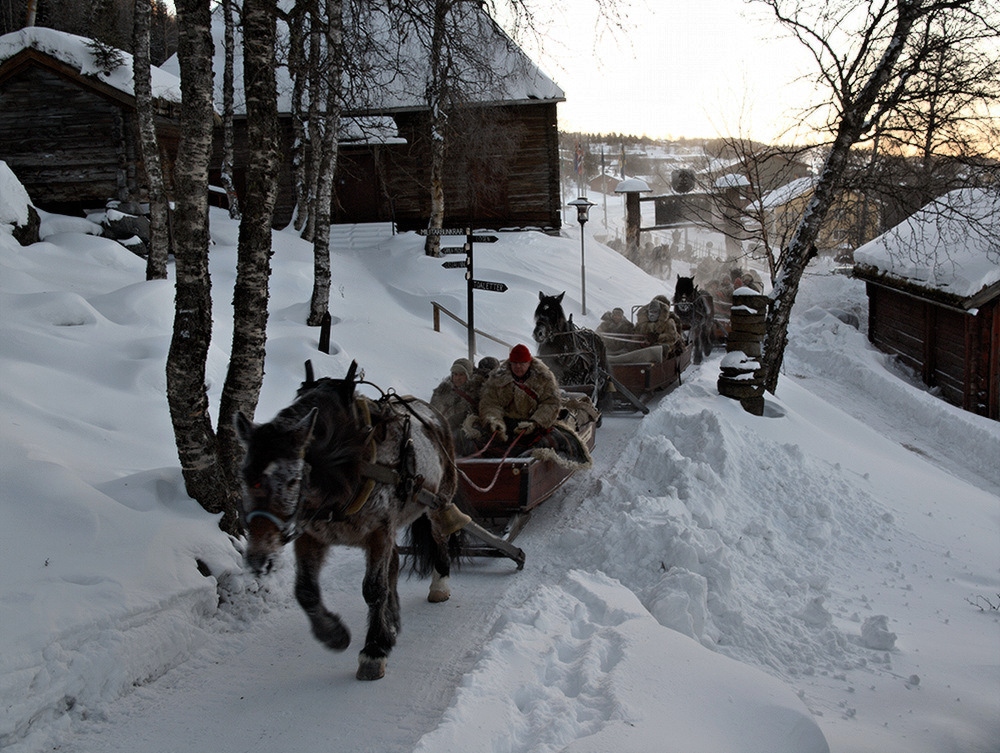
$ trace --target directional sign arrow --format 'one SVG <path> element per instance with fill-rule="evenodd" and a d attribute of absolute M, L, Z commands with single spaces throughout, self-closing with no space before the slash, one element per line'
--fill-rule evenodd
<path fill-rule="evenodd" d="M 445 236 L 466 235 L 468 230 L 460 228 L 425 228 L 417 230 L 417 234 L 425 236 Z"/>
<path fill-rule="evenodd" d="M 458 260 L 454 261 L 447 261 L 442 263 L 442 267 L 447 268 L 462 268 L 467 267 L 467 260 Z"/>
<path fill-rule="evenodd" d="M 506 284 L 498 282 L 475 280 L 474 278 L 471 282 L 471 286 L 476 289 L 485 290 L 496 292 L 504 292 L 508 290 L 508 286 Z"/>
<path fill-rule="evenodd" d="M 440 248 L 440 254 L 463 254 L 468 253 L 469 249 L 465 246 L 460 247 L 444 247 Z"/>
<path fill-rule="evenodd" d="M 469 237 L 471 241 L 477 243 L 493 243 L 498 241 L 498 237 L 493 235 L 473 235 Z"/>

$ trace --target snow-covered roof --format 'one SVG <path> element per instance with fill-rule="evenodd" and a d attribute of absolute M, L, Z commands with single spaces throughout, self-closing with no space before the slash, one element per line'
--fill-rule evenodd
<path fill-rule="evenodd" d="M 939 291 L 967 299 L 1000 282 L 1000 188 L 962 189 L 951 192 L 931 202 L 895 227 L 857 249 L 854 253 L 855 263 L 872 269 L 892 279 Z"/>
<path fill-rule="evenodd" d="M 0 160 L 0 232 L 10 231 L 12 225 L 26 225 L 29 219 L 28 208 L 32 203 L 26 190 L 4 160 Z"/>
<path fill-rule="evenodd" d="M 565 92 L 528 57 L 490 17 L 480 4 L 454 4 L 452 13 L 462 13 L 463 45 L 468 50 L 475 48 L 475 62 L 463 49 L 451 50 L 451 84 L 460 89 L 463 101 L 479 104 L 561 101 L 565 99 Z M 385 23 L 382 27 L 371 29 L 376 49 L 399 49 L 399 59 L 390 71 L 375 65 L 376 79 L 370 88 L 369 101 L 353 103 L 355 108 L 373 110 L 394 110 L 426 107 L 425 93 L 430 69 L 426 29 L 416 29 L 401 40 L 399 30 Z"/>
<path fill-rule="evenodd" d="M 130 96 L 134 96 L 133 59 L 131 54 L 120 50 L 122 65 L 108 74 L 98 64 L 88 45 L 92 40 L 72 34 L 43 27 L 27 27 L 0 37 L 0 63 L 27 49 L 35 49 L 77 70 L 84 76 L 90 76 Z M 180 79 L 175 74 L 151 66 L 152 97 L 176 103 L 181 101 Z"/>
<path fill-rule="evenodd" d="M 811 177 L 804 177 L 792 181 L 782 186 L 767 193 L 762 199 L 762 205 L 763 209 L 773 209 L 783 205 L 794 199 L 799 197 L 812 190 L 815 185 L 815 178 Z"/>
<path fill-rule="evenodd" d="M 719 177 L 714 183 L 714 188 L 729 188 L 750 187 L 750 181 L 745 175 L 733 173 L 729 173 Z"/>
<path fill-rule="evenodd" d="M 398 128 L 394 120 L 388 116 L 361 116 L 357 117 L 343 117 L 340 121 L 340 131 L 338 139 L 340 144 L 403 144 L 407 141 L 398 135 Z"/>
<path fill-rule="evenodd" d="M 648 192 L 651 190 L 648 184 L 642 179 L 633 177 L 621 181 L 615 189 L 615 193 Z"/>
<path fill-rule="evenodd" d="M 467 25 L 466 34 L 480 33 L 485 38 L 479 46 L 481 59 L 489 61 L 490 81 L 480 86 L 467 86 L 465 94 L 468 101 L 485 104 L 536 101 L 563 101 L 565 93 L 514 44 L 480 8 L 469 11 L 476 15 Z M 391 70 L 384 70 L 384 60 L 375 60 L 369 68 L 375 79 L 367 89 L 364 101 L 346 101 L 346 110 L 356 112 L 383 112 L 426 107 L 425 94 L 429 67 L 425 45 L 414 32 L 401 39 L 398 30 L 385 26 L 370 29 L 371 47 L 380 50 L 391 50 L 399 56 Z M 215 99 L 217 110 L 222 111 L 222 72 L 224 68 L 224 21 L 220 5 L 213 11 L 212 30 L 215 47 L 213 66 L 215 73 Z M 234 112 L 242 116 L 246 111 L 243 87 L 242 34 L 237 28 L 234 49 Z M 292 81 L 286 66 L 280 64 L 276 70 L 279 113 L 291 112 Z M 459 60 L 455 64 L 461 79 L 469 81 L 477 78 L 472 66 Z M 163 63 L 162 69 L 179 76 L 179 62 L 176 53 Z M 279 21 L 278 36 L 287 36 L 287 28 Z"/>

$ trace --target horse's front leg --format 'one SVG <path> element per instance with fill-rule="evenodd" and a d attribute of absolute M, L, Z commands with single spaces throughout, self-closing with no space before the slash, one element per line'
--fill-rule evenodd
<path fill-rule="evenodd" d="M 319 587 L 319 575 L 329 546 L 307 535 L 303 535 L 295 541 L 296 565 L 295 597 L 309 618 L 313 634 L 319 641 L 332 650 L 342 651 L 347 648 L 350 642 L 350 632 L 342 622 L 339 616 L 328 611 L 322 603 Z"/>
<path fill-rule="evenodd" d="M 368 630 L 365 645 L 359 656 L 358 680 L 376 680 L 384 676 L 387 658 L 396 641 L 396 637 L 400 627 L 400 611 L 397 587 L 399 568 L 399 556 L 394 537 L 387 526 L 371 534 L 367 543 L 367 566 L 363 586 L 363 596 L 369 608 Z"/>

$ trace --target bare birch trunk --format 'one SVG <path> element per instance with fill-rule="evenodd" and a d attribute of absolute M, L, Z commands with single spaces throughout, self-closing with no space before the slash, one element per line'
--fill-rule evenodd
<path fill-rule="evenodd" d="M 167 279 L 167 264 L 170 242 L 167 201 L 153 113 L 150 64 L 150 27 L 151 5 L 145 0 L 135 2 L 133 71 L 135 99 L 139 124 L 140 145 L 147 181 L 150 212 L 150 244 L 147 255 L 146 280 Z"/>
<path fill-rule="evenodd" d="M 223 78 L 223 159 L 221 169 L 222 188 L 226 191 L 230 218 L 236 220 L 240 219 L 240 206 L 233 179 L 234 145 L 233 120 L 234 116 L 234 87 L 233 83 L 234 71 L 234 51 L 235 39 L 232 0 L 222 0 L 225 29 L 224 35 L 225 53 L 225 60 Z"/>
<path fill-rule="evenodd" d="M 341 85 L 343 42 L 343 6 L 341 0 L 327 0 L 327 52 L 329 64 L 326 74 L 327 90 L 323 133 L 315 209 L 316 222 L 314 234 L 314 283 L 308 325 L 319 326 L 329 310 L 329 296 L 331 284 L 331 274 L 329 242 L 334 173 L 337 165 L 339 127 L 341 108 Z"/>
<path fill-rule="evenodd" d="M 234 533 L 240 525 L 231 512 L 223 474 L 219 464 L 206 387 L 206 366 L 212 330 L 211 285 L 208 264 L 209 233 L 208 218 L 208 168 L 211 156 L 213 108 L 212 103 L 212 70 L 213 48 L 209 0 L 176 0 L 179 37 L 178 53 L 181 72 L 182 104 L 181 108 L 182 134 L 175 168 L 176 206 L 174 228 L 175 234 L 176 286 L 174 325 L 166 366 L 167 396 L 179 459 L 187 493 L 211 513 L 224 513 L 220 526 Z"/>
<path fill-rule="evenodd" d="M 859 88 L 856 81 L 844 81 L 845 91 L 841 92 L 841 112 L 835 139 L 803 216 L 779 264 L 779 271 L 771 296 L 772 303 L 767 318 L 765 347 L 762 359 L 764 387 L 773 394 L 776 389 L 788 336 L 788 324 L 803 272 L 815 253 L 814 244 L 823 221 L 841 187 L 851 148 L 869 126 L 869 114 L 878 103 L 893 76 L 897 73 L 895 69 L 915 21 L 923 11 L 921 0 L 897 0 L 897 18 L 892 35 L 867 80 Z"/>
<path fill-rule="evenodd" d="M 277 96 L 275 77 L 276 0 L 245 0 L 243 8 L 244 84 L 247 108 L 249 159 L 247 170 L 247 184 L 239 233 L 237 274 L 234 295 L 234 324 L 231 357 L 220 403 L 218 434 L 220 464 L 228 480 L 234 506 L 238 503 L 238 474 L 243 454 L 235 433 L 233 419 L 239 410 L 253 417 L 264 375 L 273 212 L 277 194 L 277 179 L 279 162 Z"/>
<path fill-rule="evenodd" d="M 303 106 L 305 87 L 308 77 L 305 65 L 304 34 L 303 26 L 308 16 L 304 11 L 304 5 L 297 2 L 289 17 L 289 59 L 288 66 L 293 82 L 291 105 L 291 113 L 293 133 L 293 146 L 292 161 L 293 183 L 296 198 L 293 219 L 293 226 L 296 231 L 302 231 L 309 214 L 306 160 L 306 124 L 303 112 Z"/>
<path fill-rule="evenodd" d="M 430 78 L 427 95 L 430 113 L 430 195 L 431 205 L 428 229 L 439 229 L 443 227 L 445 211 L 444 166 L 446 156 L 447 116 L 445 112 L 448 70 L 445 61 L 446 26 L 447 14 L 450 8 L 449 0 L 434 0 L 433 24 L 430 48 Z M 430 256 L 440 256 L 440 236 L 428 235 L 425 242 L 425 253 Z"/>
<path fill-rule="evenodd" d="M 308 142 L 307 148 L 309 158 L 306 169 L 307 199 L 308 213 L 301 236 L 304 240 L 313 241 L 316 228 L 316 200 L 322 155 L 322 131 L 321 124 L 322 116 L 320 106 L 325 91 L 323 77 L 321 23 L 314 0 L 310 13 L 309 52 L 308 68 L 309 72 L 309 103 L 306 133 Z"/>

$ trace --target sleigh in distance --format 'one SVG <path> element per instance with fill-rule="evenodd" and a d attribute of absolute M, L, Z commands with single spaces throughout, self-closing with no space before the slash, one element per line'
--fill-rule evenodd
<path fill-rule="evenodd" d="M 643 414 L 648 412 L 647 402 L 659 394 L 680 383 L 682 372 L 691 364 L 692 352 L 690 345 L 684 343 L 681 349 L 665 356 L 663 346 L 657 345 L 644 347 L 608 356 L 609 368 L 613 387 L 609 394 L 609 409 L 616 411 L 640 410 Z"/>

